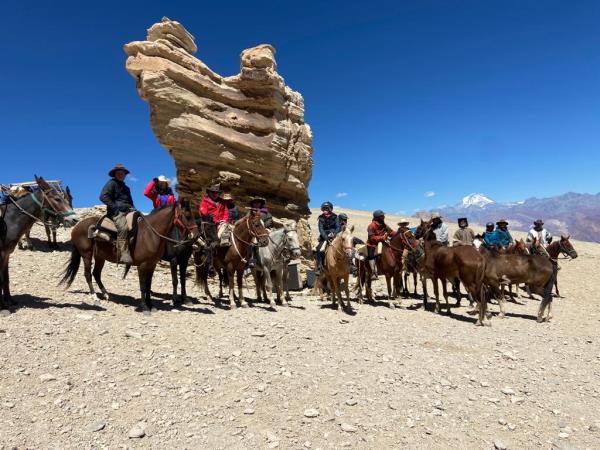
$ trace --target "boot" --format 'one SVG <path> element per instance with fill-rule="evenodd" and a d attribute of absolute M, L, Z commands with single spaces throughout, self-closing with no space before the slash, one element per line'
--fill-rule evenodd
<path fill-rule="evenodd" d="M 324 263 L 323 258 L 323 253 L 319 251 L 316 253 L 317 268 L 316 266 L 315 274 L 318 275 L 322 272 Z"/>
<path fill-rule="evenodd" d="M 119 256 L 119 262 L 125 264 L 132 265 L 133 263 L 129 250 L 128 246 L 128 242 L 127 239 L 118 239 L 117 241 L 117 245 Z"/>
<path fill-rule="evenodd" d="M 371 259 L 370 261 L 369 259 L 369 265 L 371 269 L 371 278 L 372 280 L 376 280 L 378 277 L 377 268 L 375 259 Z"/>

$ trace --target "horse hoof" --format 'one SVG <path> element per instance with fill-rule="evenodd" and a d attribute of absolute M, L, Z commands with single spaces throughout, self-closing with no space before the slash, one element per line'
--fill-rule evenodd
<path fill-rule="evenodd" d="M 481 320 L 477 320 L 475 324 L 477 326 L 483 326 L 483 324 Z"/>
<path fill-rule="evenodd" d="M 151 311 L 149 310 L 143 310 L 142 312 L 144 316 L 149 316 L 151 315 Z"/>
<path fill-rule="evenodd" d="M 150 311 L 153 313 L 156 313 L 157 311 L 158 310 L 154 307 L 152 307 Z"/>
<path fill-rule="evenodd" d="M 2 317 L 6 317 L 10 315 L 12 313 L 7 309 L 4 309 L 0 310 L 0 316 Z"/>
<path fill-rule="evenodd" d="M 391 309 L 395 309 L 396 307 L 397 306 L 393 303 L 391 301 L 388 305 L 389 308 Z"/>
<path fill-rule="evenodd" d="M 498 316 L 500 319 L 504 319 L 505 318 L 505 314 L 501 312 Z"/>

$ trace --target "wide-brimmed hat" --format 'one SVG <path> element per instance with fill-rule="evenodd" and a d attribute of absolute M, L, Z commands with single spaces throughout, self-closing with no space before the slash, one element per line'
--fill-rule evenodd
<path fill-rule="evenodd" d="M 505 219 L 501 219 L 495 223 L 498 225 L 503 224 L 509 225 L 508 224 L 510 223 Z"/>
<path fill-rule="evenodd" d="M 163 175 L 161 175 L 157 178 L 159 182 L 165 182 L 170 185 L 170 179 Z"/>
<path fill-rule="evenodd" d="M 254 196 L 250 199 L 249 204 L 250 205 L 252 205 L 252 203 L 257 202 L 263 203 L 262 204 L 263 206 L 266 205 L 266 199 L 263 197 L 258 196 Z"/>
<path fill-rule="evenodd" d="M 233 200 L 233 196 L 229 193 L 224 193 L 221 197 L 222 200 L 227 200 L 225 201 Z"/>
<path fill-rule="evenodd" d="M 130 171 L 122 164 L 116 164 L 108 173 L 108 174 L 110 177 L 114 177 L 116 171 L 120 171 L 118 170 L 124 171 L 126 175 L 130 173 Z"/>
<path fill-rule="evenodd" d="M 441 214 L 439 212 L 435 212 L 431 214 L 431 217 L 432 221 L 434 219 L 441 219 Z"/>
<path fill-rule="evenodd" d="M 402 220 L 398 222 L 398 225 L 401 226 L 409 225 L 409 220 Z"/>
<path fill-rule="evenodd" d="M 221 187 L 219 183 L 211 185 L 206 189 L 207 191 L 208 192 L 221 192 Z"/>

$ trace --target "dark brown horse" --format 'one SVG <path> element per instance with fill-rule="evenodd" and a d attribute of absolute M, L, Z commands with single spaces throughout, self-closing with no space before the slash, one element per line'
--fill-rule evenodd
<path fill-rule="evenodd" d="M 8 308 L 12 303 L 9 284 L 9 258 L 23 234 L 42 216 L 54 218 L 61 223 L 70 224 L 77 221 L 77 215 L 60 192 L 53 188 L 41 177 L 34 177 L 40 188 L 40 193 L 31 193 L 17 200 L 10 199 L 2 218 L 0 238 L 0 315 L 10 314 Z"/>
<path fill-rule="evenodd" d="M 151 286 L 153 274 L 156 266 L 165 253 L 166 242 L 172 242 L 183 245 L 186 241 L 195 241 L 196 236 L 192 231 L 192 227 L 187 221 L 178 203 L 158 209 L 146 216 L 141 216 L 137 226 L 137 233 L 133 242 L 130 246 L 130 251 L 133 261 L 133 266 L 137 266 L 141 295 L 141 307 L 144 314 L 149 314 L 152 309 L 151 294 Z M 89 217 L 80 222 L 72 229 L 71 238 L 73 247 L 70 261 L 64 273 L 61 283 L 69 287 L 76 277 L 82 257 L 84 262 L 84 274 L 93 300 L 96 304 L 98 300 L 95 292 L 92 280 L 92 274 L 102 293 L 101 298 L 108 299 L 109 295 L 101 280 L 101 273 L 106 261 L 118 264 L 119 260 L 116 247 L 114 243 L 88 237 L 88 230 L 97 223 L 98 217 Z M 181 222 L 188 232 L 187 240 L 178 242 L 173 240 L 169 237 L 172 231 Z M 92 273 L 92 260 L 94 264 Z"/>
<path fill-rule="evenodd" d="M 268 244 L 269 234 L 262 221 L 259 211 L 251 211 L 248 215 L 237 221 L 232 229 L 232 245 L 228 247 L 216 247 L 213 264 L 222 281 L 222 275 L 226 274 L 229 286 L 230 309 L 236 309 L 235 283 L 237 280 L 238 292 L 238 300 L 243 307 L 249 306 L 243 295 L 243 275 L 248 263 L 247 259 L 255 240 L 259 247 L 263 247 Z M 208 264 L 195 256 L 197 280 L 208 296 L 212 298 L 208 286 Z"/>
<path fill-rule="evenodd" d="M 448 301 L 447 280 L 459 279 L 473 299 L 479 303 L 479 317 L 475 325 L 482 325 L 486 324 L 487 299 L 484 290 L 484 280 L 486 263 L 484 257 L 472 246 L 447 247 L 435 240 L 435 235 L 432 229 L 428 228 L 424 233 L 424 237 L 425 270 L 432 278 L 436 300 L 436 312 L 440 313 L 439 291 L 438 280 L 442 282 L 443 293 L 446 303 L 447 313 L 451 314 Z"/>

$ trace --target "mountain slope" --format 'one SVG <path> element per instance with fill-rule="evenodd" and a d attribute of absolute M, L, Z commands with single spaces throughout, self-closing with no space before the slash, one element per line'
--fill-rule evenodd
<path fill-rule="evenodd" d="M 539 199 L 535 198 L 529 198 L 524 201 L 507 203 L 498 203 L 483 194 L 475 193 L 463 198 L 462 202 L 450 207 L 442 208 L 438 210 L 447 220 L 454 220 L 465 215 L 473 223 L 483 224 L 489 221 L 494 222 L 501 218 L 507 219 L 510 223 L 511 228 L 524 231 L 530 228 L 533 221 L 539 218 L 545 221 L 547 227 L 553 234 L 570 234 L 576 239 L 596 242 L 600 242 L 600 194 L 582 194 L 570 192 L 559 196 Z M 422 216 L 424 212 L 419 212 L 417 216 Z"/>

